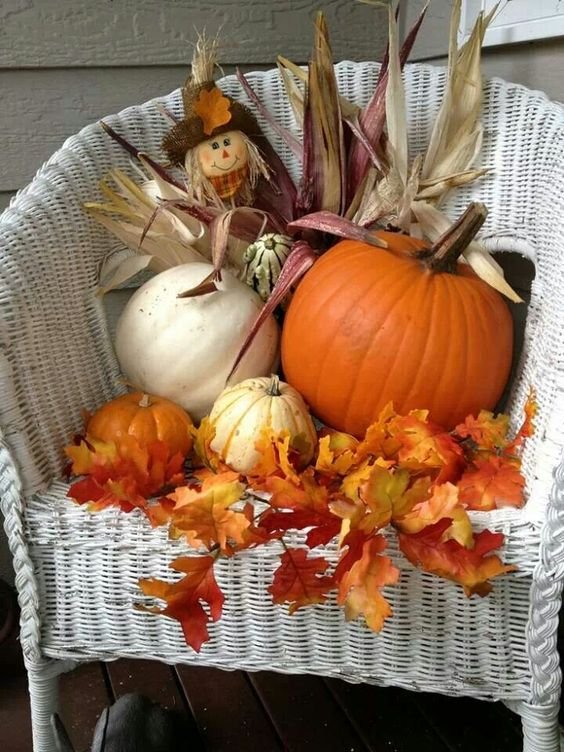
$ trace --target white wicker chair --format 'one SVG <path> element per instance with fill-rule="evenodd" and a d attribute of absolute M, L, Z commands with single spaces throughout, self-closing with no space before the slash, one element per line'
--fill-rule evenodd
<path fill-rule="evenodd" d="M 509 407 L 516 423 L 530 385 L 535 385 L 539 407 L 537 430 L 524 458 L 529 500 L 525 509 L 472 514 L 476 527 L 502 531 L 506 536 L 503 558 L 519 567 L 518 572 L 497 581 L 489 598 L 467 600 L 459 587 L 411 568 L 390 542 L 393 555 L 402 572 L 400 584 L 387 592 L 395 612 L 379 637 L 357 622 L 348 624 L 334 604 L 304 610 L 293 616 L 270 603 L 266 591 L 275 563 L 276 548 L 251 552 L 223 563 L 219 577 L 228 595 L 224 617 L 212 628 L 212 639 L 198 656 L 185 646 L 177 623 L 135 611 L 133 605 L 141 600 L 137 584 L 139 576 L 171 577 L 167 564 L 183 547 L 167 540 L 165 530 L 151 530 L 141 514 L 101 513 L 92 515 L 65 499 L 62 447 L 81 425 L 81 409 L 95 407 L 123 390 L 101 300 L 95 294 L 98 264 L 114 244 L 111 238 L 82 212 L 81 203 L 97 195 L 97 181 L 115 164 L 130 169 L 126 155 L 94 123 L 66 142 L 11 204 L 0 220 L 0 486 L 6 529 L 14 559 L 21 610 L 21 638 L 29 675 L 35 752 L 54 751 L 48 718 L 57 702 L 57 676 L 79 662 L 128 656 L 236 668 L 316 673 L 350 680 L 504 701 L 522 716 L 526 752 L 554 752 L 559 749 L 557 716 L 561 678 L 555 641 L 564 567 L 564 425 L 564 223 L 564 110 L 541 94 L 494 79 L 487 84 L 483 117 L 485 132 L 482 162 L 492 173 L 471 189 L 458 192 L 447 209 L 454 214 L 473 196 L 485 201 L 491 211 L 485 230 L 490 246 L 525 253 L 537 266 L 522 355 Z M 445 81 L 444 70 L 416 65 L 406 71 L 412 152 L 426 145 Z M 152 101 L 107 119 L 116 130 L 150 153 L 157 154 L 166 123 Z M 376 65 L 341 63 L 337 71 L 343 93 L 363 105 L 374 85 Z M 291 114 L 275 71 L 250 75 L 254 87 L 282 122 L 291 127 Z M 180 115 L 181 98 L 177 91 L 162 101 Z M 266 132 L 291 166 L 291 157 L 265 125 Z M 231 76 L 221 84 L 233 95 L 240 90 Z"/>

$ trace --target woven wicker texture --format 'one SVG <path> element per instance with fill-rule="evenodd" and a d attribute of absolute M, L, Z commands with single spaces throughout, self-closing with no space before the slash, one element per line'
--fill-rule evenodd
<path fill-rule="evenodd" d="M 481 163 L 492 171 L 476 185 L 457 192 L 445 209 L 454 216 L 474 197 L 484 201 L 491 210 L 484 231 L 489 247 L 520 251 L 534 261 L 536 269 L 523 352 L 509 406 L 516 425 L 531 384 L 535 386 L 539 408 L 536 434 L 523 457 L 529 498 L 526 509 L 473 515 L 476 526 L 504 532 L 508 539 L 501 555 L 520 570 L 495 582 L 493 594 L 485 599 L 467 599 L 458 587 L 410 568 L 391 543 L 392 556 L 402 571 L 400 584 L 386 592 L 395 612 L 379 637 L 357 623 L 348 624 L 333 603 L 289 615 L 270 603 L 266 592 L 279 550 L 275 547 L 254 551 L 222 563 L 219 579 L 227 594 L 224 618 L 211 628 L 212 638 L 198 656 L 185 646 L 178 624 L 134 610 L 141 598 L 136 582 L 140 576 L 171 577 L 167 563 L 185 549 L 166 540 L 165 530 L 151 530 L 141 515 L 109 511 L 93 516 L 64 499 L 66 487 L 61 481 L 62 447 L 81 425 L 81 409 L 95 407 L 123 390 L 100 299 L 95 296 L 99 262 L 116 245 L 110 236 L 82 213 L 81 203 L 98 195 L 97 181 L 114 165 L 132 173 L 126 154 L 94 124 L 67 141 L 12 203 L 0 220 L 0 411 L 0 489 L 7 530 L 14 557 L 22 610 L 24 647 L 30 668 L 43 657 L 80 660 L 125 655 L 251 669 L 269 668 L 289 672 L 312 672 L 416 689 L 514 701 L 528 725 L 528 750 L 541 749 L 534 737 L 537 726 L 552 740 L 543 750 L 555 749 L 555 708 L 561 683 L 555 641 L 564 559 L 564 471 L 562 464 L 564 401 L 564 225 L 564 111 L 541 94 L 494 79 L 486 87 L 483 119 L 485 131 Z M 411 152 L 416 153 L 426 145 L 445 82 L 445 71 L 420 65 L 406 69 Z M 159 145 L 167 126 L 154 101 L 107 118 L 113 128 L 150 154 L 160 156 Z M 341 63 L 337 68 L 342 93 L 363 105 L 374 85 L 377 65 Z M 295 127 L 276 71 L 249 75 L 254 88 L 284 126 Z M 261 124 L 297 179 L 297 164 L 265 123 Z M 161 101 L 177 115 L 182 115 L 179 90 Z M 227 94 L 241 96 L 237 82 L 229 77 L 220 83 Z"/>

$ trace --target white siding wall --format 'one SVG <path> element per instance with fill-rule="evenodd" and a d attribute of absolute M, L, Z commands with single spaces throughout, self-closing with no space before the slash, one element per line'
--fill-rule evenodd
<path fill-rule="evenodd" d="M 324 7 L 330 23 L 335 59 L 379 59 L 385 46 L 386 28 L 384 13 L 349 0 L 191 0 L 0 0 L 0 212 L 17 189 L 27 184 L 41 163 L 71 134 L 100 117 L 167 92 L 179 86 L 185 78 L 196 28 L 213 34 L 221 27 L 224 44 L 222 60 L 227 73 L 237 64 L 246 69 L 271 67 L 278 51 L 300 63 L 308 59 L 312 35 L 312 19 L 318 7 Z M 485 72 L 544 90 L 554 99 L 564 100 L 564 40 L 552 40 L 485 51 Z M 434 0 L 412 59 L 444 63 L 450 0 Z M 401 22 L 404 27 L 415 18 L 424 0 L 407 0 Z M 7 553 L 0 540 L 0 576 L 10 577 Z"/>

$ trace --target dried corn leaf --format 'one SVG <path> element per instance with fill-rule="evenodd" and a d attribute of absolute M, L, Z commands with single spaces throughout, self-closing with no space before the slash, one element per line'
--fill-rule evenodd
<path fill-rule="evenodd" d="M 237 68 L 236 75 L 238 80 L 247 95 L 265 120 L 273 130 L 286 144 L 298 160 L 302 160 L 303 150 L 302 146 L 296 137 L 285 128 L 280 125 L 276 117 L 266 108 L 241 71 Z"/>
<path fill-rule="evenodd" d="M 366 136 L 376 151 L 381 140 L 386 119 L 386 109 L 385 104 L 388 75 L 388 66 L 389 54 L 387 54 L 382 64 L 377 84 L 373 95 L 360 117 L 360 123 Z M 361 142 L 354 142 L 349 152 L 348 173 L 348 195 L 351 204 L 359 204 L 357 193 L 363 190 L 364 182 L 369 167 L 370 158 Z M 427 3 L 403 42 L 400 53 L 400 66 L 403 68 L 414 44 L 428 8 Z"/>
<path fill-rule="evenodd" d="M 300 123 L 303 119 L 304 90 L 297 87 L 289 74 L 291 74 L 299 81 L 306 84 L 308 79 L 308 74 L 306 69 L 297 65 L 283 56 L 279 55 L 277 59 L 277 64 L 285 85 L 290 101 L 294 98 L 296 105 L 300 111 Z M 343 96 L 339 94 L 339 101 L 342 115 L 345 120 L 356 117 L 360 114 L 361 108 Z M 286 83 L 287 80 L 293 81 L 289 89 Z"/>
<path fill-rule="evenodd" d="M 127 282 L 141 272 L 151 267 L 154 257 L 150 255 L 134 255 L 125 258 L 115 264 L 111 258 L 104 260 L 100 272 L 100 279 L 97 294 L 103 295 Z"/>
<path fill-rule="evenodd" d="M 420 188 L 417 194 L 417 199 L 424 200 L 431 200 L 439 198 L 453 188 L 460 187 L 469 183 L 473 182 L 488 172 L 486 167 L 481 169 L 471 169 L 463 171 L 457 174 L 449 175 L 442 177 L 436 177 L 420 181 Z"/>
<path fill-rule="evenodd" d="M 480 119 L 480 111 L 482 99 L 482 79 L 480 67 L 481 47 L 486 30 L 496 10 L 497 6 L 487 15 L 480 13 L 469 38 L 462 48 L 458 49 L 457 38 L 460 22 L 461 0 L 455 0 L 452 12 L 450 30 L 448 76 L 444 97 L 433 129 L 422 172 L 422 181 L 445 181 L 445 192 L 431 197 L 438 201 L 450 186 L 450 182 L 446 177 L 468 172 L 472 166 L 480 151 L 482 140 L 482 125 Z"/>
<path fill-rule="evenodd" d="M 345 163 L 344 138 L 338 91 L 329 39 L 327 24 L 323 13 L 318 13 L 316 19 L 313 58 L 309 65 L 307 91 L 304 114 L 304 183 L 312 188 L 312 210 L 317 211 L 324 210 L 339 214 L 343 212 L 345 195 Z"/>
<path fill-rule="evenodd" d="M 508 298 L 514 302 L 524 302 L 506 281 L 502 269 L 488 252 L 478 242 L 472 241 L 464 253 L 462 260 L 466 261 L 473 269 L 479 277 Z M 423 236 L 433 243 L 448 230 L 452 223 L 441 211 L 429 203 L 421 201 L 413 201 L 412 209 L 422 230 Z"/>
<path fill-rule="evenodd" d="M 292 108 L 296 124 L 301 127 L 303 126 L 304 108 L 304 90 L 298 86 L 295 79 L 289 71 L 287 63 L 290 63 L 286 59 L 279 56 L 277 62 L 277 66 L 282 79 L 288 100 Z"/>
<path fill-rule="evenodd" d="M 405 93 L 402 76 L 399 54 L 399 47 L 398 30 L 394 11 L 391 4 L 388 8 L 389 54 L 388 77 L 386 89 L 385 102 L 388 141 L 387 146 L 389 154 L 390 163 L 397 172 L 399 178 L 406 187 L 408 176 L 408 146 L 406 112 Z"/>

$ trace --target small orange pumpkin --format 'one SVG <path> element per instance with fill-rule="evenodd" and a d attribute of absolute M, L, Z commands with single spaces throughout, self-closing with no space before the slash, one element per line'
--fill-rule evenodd
<path fill-rule="evenodd" d="M 387 251 L 356 241 L 342 241 L 319 259 L 300 284 L 287 311 L 282 338 L 282 363 L 286 380 L 300 392 L 313 411 L 325 424 L 360 437 L 390 400 L 400 415 L 417 408 L 427 408 L 433 421 L 450 429 L 467 416 L 495 406 L 506 385 L 512 360 L 513 328 L 510 310 L 501 296 L 466 265 L 455 262 L 477 229 L 476 223 L 469 225 L 477 207 L 431 248 L 421 240 L 395 233 L 381 232 L 377 235 L 388 243 Z"/>
<path fill-rule="evenodd" d="M 89 419 L 86 429 L 88 435 L 103 441 L 112 442 L 127 434 L 133 436 L 141 443 L 147 445 L 159 440 L 167 444 L 171 453 L 179 452 L 185 457 L 192 448 L 193 440 L 189 430 L 192 425 L 191 419 L 187 412 L 170 400 L 141 392 L 136 392 L 123 395 L 105 404 Z"/>

